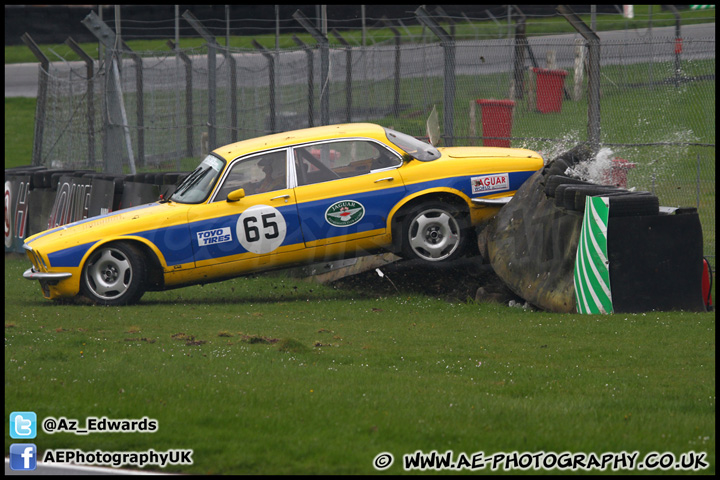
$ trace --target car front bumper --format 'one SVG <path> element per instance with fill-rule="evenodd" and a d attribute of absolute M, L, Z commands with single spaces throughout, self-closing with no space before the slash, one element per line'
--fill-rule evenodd
<path fill-rule="evenodd" d="M 37 271 L 33 266 L 23 273 L 23 277 L 29 280 L 35 280 L 39 281 L 43 295 L 46 299 L 53 299 L 62 296 L 62 293 L 55 288 L 59 281 L 72 277 L 72 273 L 68 272 L 56 272 L 50 273 Z"/>

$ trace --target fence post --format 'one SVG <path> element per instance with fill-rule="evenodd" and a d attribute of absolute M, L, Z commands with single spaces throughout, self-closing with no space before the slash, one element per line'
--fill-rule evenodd
<path fill-rule="evenodd" d="M 135 167 L 131 142 L 129 138 L 129 130 L 125 128 L 126 122 L 118 68 L 118 60 L 113 55 L 122 54 L 122 50 L 114 50 L 116 37 L 113 31 L 91 11 L 81 22 L 92 32 L 105 47 L 105 85 L 103 99 L 103 122 L 104 126 L 103 149 L 103 168 L 106 173 L 122 174 L 122 164 L 123 136 L 125 136 L 125 142 L 130 164 L 131 173 L 135 173 Z"/>
<path fill-rule="evenodd" d="M 515 42 L 513 60 L 513 76 L 511 82 L 509 99 L 513 100 L 524 98 L 525 82 L 525 56 L 526 46 L 528 43 L 525 32 L 526 30 L 526 21 L 525 17 L 520 17 L 516 23 L 515 36 L 514 38 Z"/>
<path fill-rule="evenodd" d="M 199 20 L 187 9 L 182 15 L 190 24 L 205 40 L 208 47 L 208 144 L 209 152 L 217 148 L 216 126 L 216 50 L 218 45 L 214 37 L 207 31 Z"/>
<path fill-rule="evenodd" d="M 666 8 L 671 11 L 675 17 L 676 21 L 675 30 L 675 51 L 674 49 L 675 57 L 675 73 L 674 77 L 675 81 L 675 86 L 678 87 L 680 83 L 681 62 L 680 57 L 682 50 L 681 25 L 681 17 L 677 8 L 673 5 L 665 5 Z"/>
<path fill-rule="evenodd" d="M 555 9 L 588 41 L 588 61 L 589 65 L 588 74 L 588 142 L 595 147 L 599 146 L 601 138 L 600 123 L 600 40 L 597 34 L 591 29 L 566 5 L 560 5 Z"/>
<path fill-rule="evenodd" d="M 131 57 L 135 66 L 136 72 L 136 105 L 137 133 L 138 157 L 139 165 L 145 166 L 144 137 L 144 103 L 143 70 L 143 63 L 141 57 L 136 53 L 122 40 L 122 45 L 124 49 Z"/>
<path fill-rule="evenodd" d="M 229 91 L 230 95 L 231 121 L 231 142 L 233 143 L 238 140 L 238 126 L 237 103 L 237 77 L 236 60 L 230 52 L 229 49 L 225 49 L 223 52 L 228 62 L 230 71 L 230 86 Z"/>
<path fill-rule="evenodd" d="M 321 52 L 321 90 L 320 94 L 321 110 L 321 125 L 328 125 L 329 123 L 329 45 L 328 38 L 315 28 L 303 13 L 298 9 L 292 16 L 299 23 L 311 34 L 318 44 Z"/>
<path fill-rule="evenodd" d="M 94 118 L 95 114 L 94 103 L 94 61 L 77 43 L 73 38 L 68 37 L 65 42 L 86 64 L 87 80 L 87 113 L 88 135 L 88 159 L 90 168 L 95 168 L 95 133 Z"/>
<path fill-rule="evenodd" d="M 40 166 L 42 163 L 42 147 L 47 100 L 47 90 L 49 70 L 49 61 L 36 44 L 28 33 L 24 33 L 21 38 L 26 45 L 38 59 L 40 63 L 39 70 L 38 98 L 36 108 L 36 116 L 32 157 L 32 166 Z"/>
<path fill-rule="evenodd" d="M 420 22 L 427 27 L 439 38 L 444 51 L 444 104 L 443 115 L 444 129 L 443 136 L 446 140 L 447 146 L 452 146 L 454 137 L 454 111 L 455 89 L 455 43 L 453 38 L 431 18 L 425 8 L 421 6 L 414 12 Z"/>
<path fill-rule="evenodd" d="M 575 41 L 574 64 L 574 83 L 573 100 L 578 101 L 581 99 L 585 65 L 585 47 L 581 39 L 577 38 Z"/>
<path fill-rule="evenodd" d="M 253 46 L 259 50 L 264 57 L 268 60 L 269 74 L 269 91 L 270 113 L 270 127 L 271 133 L 277 133 L 276 110 L 275 77 L 275 60 L 272 54 L 254 39 L 252 41 Z"/>
<path fill-rule="evenodd" d="M 392 32 L 394 35 L 395 46 L 394 79 L 394 89 L 393 112 L 394 116 L 399 116 L 400 87 L 401 83 L 400 81 L 401 53 L 401 35 L 398 29 L 394 27 L 387 17 L 383 16 L 381 20 Z"/>
<path fill-rule="evenodd" d="M 449 34 L 454 40 L 455 37 L 455 22 L 452 17 L 449 16 L 441 6 L 436 6 L 435 11 L 436 15 L 448 23 L 450 31 Z"/>
<path fill-rule="evenodd" d="M 498 39 L 502 38 L 502 25 L 492 13 L 487 9 L 486 8 L 485 12 L 488 16 L 496 25 L 498 29 Z"/>
<path fill-rule="evenodd" d="M 307 56 L 308 68 L 308 127 L 314 127 L 314 82 L 313 77 L 314 63 L 313 54 L 309 46 L 303 42 L 294 34 L 292 38 L 297 45 L 303 49 Z"/>
<path fill-rule="evenodd" d="M 350 124 L 352 116 L 352 51 L 349 44 L 340 34 L 337 30 L 333 29 L 331 32 L 341 44 L 345 47 L 346 53 L 346 121 Z"/>
<path fill-rule="evenodd" d="M 167 44 L 171 49 L 176 50 L 177 54 L 183 62 L 185 66 L 186 80 L 186 100 L 185 104 L 186 118 L 186 146 L 187 156 L 191 158 L 194 154 L 193 133 L 193 99 L 192 76 L 192 66 L 190 58 L 183 52 L 179 50 L 179 49 L 173 41 L 169 40 L 168 39 Z"/>

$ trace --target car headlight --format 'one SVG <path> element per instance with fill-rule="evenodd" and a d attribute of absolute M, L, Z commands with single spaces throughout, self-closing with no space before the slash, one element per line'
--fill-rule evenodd
<path fill-rule="evenodd" d="M 46 272 L 48 271 L 48 267 L 42 255 L 38 251 L 32 250 L 31 253 L 32 254 L 31 261 L 36 270 Z"/>
<path fill-rule="evenodd" d="M 37 255 L 39 259 L 41 266 L 44 270 L 44 271 L 48 271 L 48 266 L 45 261 L 43 256 L 38 252 L 36 252 Z"/>

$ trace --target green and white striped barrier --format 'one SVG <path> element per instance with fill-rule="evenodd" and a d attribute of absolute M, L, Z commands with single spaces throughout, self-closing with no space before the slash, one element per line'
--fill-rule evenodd
<path fill-rule="evenodd" d="M 608 220 L 609 214 L 609 197 L 587 197 L 585 209 L 576 258 L 574 273 L 575 294 L 577 312 L 582 313 L 594 314 L 601 313 L 608 314 L 613 312 L 609 273 L 609 265 L 607 243 Z"/>

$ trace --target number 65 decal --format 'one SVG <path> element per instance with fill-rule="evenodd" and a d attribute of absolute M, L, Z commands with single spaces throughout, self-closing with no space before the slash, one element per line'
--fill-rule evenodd
<path fill-rule="evenodd" d="M 236 227 L 237 237 L 244 248 L 250 252 L 258 254 L 264 254 L 272 252 L 280 246 L 285 239 L 287 228 L 285 221 L 282 215 L 278 210 L 271 206 L 265 205 L 257 205 L 249 208 L 239 216 Z"/>

